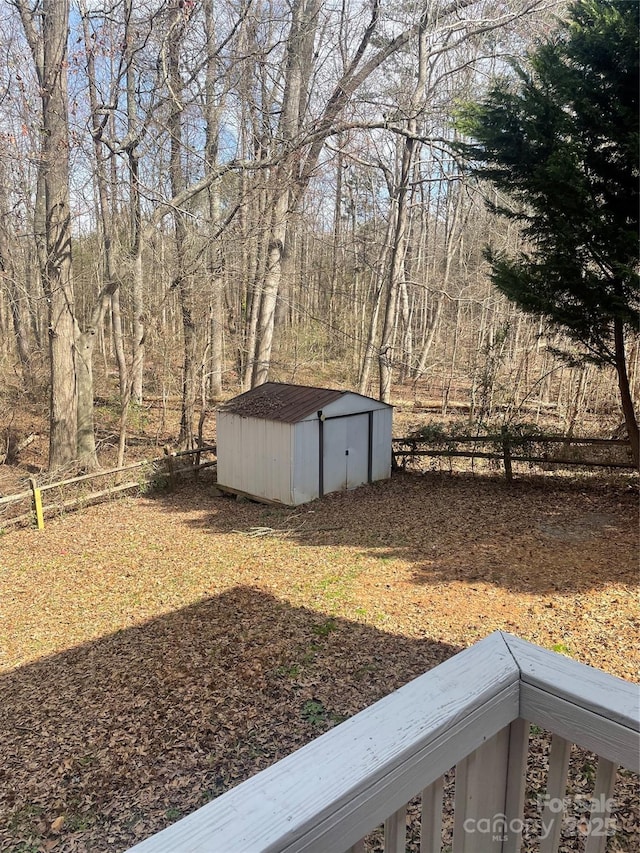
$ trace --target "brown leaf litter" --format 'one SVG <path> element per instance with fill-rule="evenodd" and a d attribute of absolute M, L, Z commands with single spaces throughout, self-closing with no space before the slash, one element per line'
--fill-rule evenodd
<path fill-rule="evenodd" d="M 1 538 L 2 598 L 0 602 L 0 850 L 18 853 L 120 851 L 179 818 L 492 631 L 504 630 L 630 680 L 637 675 L 637 497 L 629 485 L 597 479 L 505 481 L 461 476 L 397 474 L 391 480 L 294 509 L 213 497 L 209 485 L 186 486 L 176 492 L 120 500 L 47 522 L 46 531 L 20 530 Z M 616 829 L 607 850 L 640 850 L 637 779 L 621 772 L 616 790 Z M 532 738 L 528 814 L 534 825 L 536 796 L 544 787 L 549 737 L 537 731 Z M 577 804 L 593 782 L 594 756 L 575 749 L 568 792 Z M 584 850 L 576 816 L 560 850 Z M 535 837 L 525 838 L 524 851 L 537 851 Z M 451 827 L 449 803 L 444 823 L 445 842 Z M 417 850 L 414 820 L 408 849 Z M 378 850 L 375 834 L 368 847 Z"/>

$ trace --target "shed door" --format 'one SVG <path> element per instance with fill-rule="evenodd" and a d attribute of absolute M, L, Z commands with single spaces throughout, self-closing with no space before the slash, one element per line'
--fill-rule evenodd
<path fill-rule="evenodd" d="M 323 486 L 324 493 L 354 488 L 368 482 L 368 440 L 369 418 L 368 413 L 330 419 L 324 423 L 323 454 L 324 471 Z"/>

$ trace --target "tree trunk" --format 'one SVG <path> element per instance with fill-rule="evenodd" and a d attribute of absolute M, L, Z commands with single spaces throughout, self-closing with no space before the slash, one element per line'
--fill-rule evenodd
<path fill-rule="evenodd" d="M 118 367 L 119 387 L 120 399 L 123 401 L 127 393 L 128 383 L 128 371 L 125 350 L 125 337 L 124 333 L 120 300 L 120 293 L 119 288 L 116 282 L 112 280 L 111 282 L 107 281 L 106 286 L 106 294 L 111 294 L 111 315 L 116 361 Z M 103 321 L 101 315 L 99 322 Z M 97 326 L 98 322 L 93 325 Z"/>
<path fill-rule="evenodd" d="M 294 182 L 296 178 L 294 168 L 298 158 L 287 156 L 275 173 L 273 187 L 274 196 L 272 225 L 267 252 L 267 263 L 265 277 L 260 296 L 256 349 L 253 369 L 252 386 L 260 385 L 267 381 L 269 372 L 277 298 L 281 280 L 283 255 L 288 234 L 288 222 Z M 288 145 L 298 132 L 306 106 L 313 59 L 313 49 L 320 5 L 320 0 L 294 0 L 291 28 L 287 46 L 287 61 L 282 110 L 279 123 L 279 134 L 284 146 Z"/>
<path fill-rule="evenodd" d="M 15 338 L 23 385 L 26 390 L 30 390 L 33 383 L 31 372 L 31 353 L 29 343 L 27 317 L 29 311 L 24 309 L 28 302 L 26 287 L 21 294 L 18 285 L 12 247 L 12 232 L 9 225 L 9 210 L 5 187 L 6 181 L 2 160 L 0 158 L 0 277 L 5 278 L 9 306 Z"/>
<path fill-rule="evenodd" d="M 104 316 L 110 301 L 112 316 L 112 326 L 119 377 L 121 402 L 127 394 L 128 379 L 118 290 L 119 282 L 114 272 L 112 245 L 113 241 L 113 228 L 108 187 L 107 158 L 101 142 L 105 121 L 98 97 L 94 52 L 95 44 L 90 32 L 88 15 L 84 0 L 80 4 L 87 63 L 87 71 L 95 164 L 95 180 L 98 199 L 99 221 L 99 231 L 102 238 L 103 259 L 102 268 L 102 287 L 91 312 L 89 327 L 82 334 L 77 330 L 78 368 L 78 461 L 83 469 L 90 471 L 99 468 L 96 449 L 93 415 L 93 378 L 92 365 L 93 351 Z"/>
<path fill-rule="evenodd" d="M 417 365 L 415 369 L 413 385 L 415 389 L 418 382 L 422 377 L 426 370 L 428 357 L 434 340 L 442 309 L 443 297 L 432 296 L 433 303 L 430 308 L 423 339 L 421 347 L 421 354 Z"/>
<path fill-rule="evenodd" d="M 145 323 L 143 289 L 143 268 L 140 235 L 140 221 L 138 212 L 136 229 L 131 251 L 132 259 L 132 326 L 133 338 L 131 376 L 131 398 L 138 406 L 143 400 L 143 378 L 145 347 Z"/>
<path fill-rule="evenodd" d="M 253 370 L 252 387 L 264 384 L 268 379 L 273 339 L 275 312 L 282 271 L 284 244 L 287 234 L 288 201 L 289 195 L 288 188 L 284 187 L 279 193 L 274 206 L 273 221 L 267 255 L 267 268 L 261 293 L 257 335 L 257 344 Z"/>
<path fill-rule="evenodd" d="M 371 371 L 375 361 L 376 353 L 376 342 L 378 338 L 378 328 L 385 277 L 390 249 L 391 237 L 393 225 L 389 218 L 385 233 L 385 240 L 376 263 L 376 267 L 374 271 L 375 289 L 367 338 L 359 378 L 359 393 L 365 395 L 369 393 L 369 386 Z"/>
<path fill-rule="evenodd" d="M 211 395 L 218 400 L 222 395 L 223 355 L 223 331 L 224 327 L 223 308 L 223 258 L 221 242 L 217 231 L 220 221 L 220 190 L 217 182 L 208 187 L 209 243 L 207 255 L 208 286 L 211 292 L 209 332 L 211 341 L 209 386 Z M 215 25 L 213 4 L 211 0 L 205 4 L 205 24 L 207 43 L 207 63 L 205 93 L 205 115 L 206 127 L 205 150 L 205 168 L 210 171 L 216 166 L 218 157 L 219 117 L 219 107 L 216 95 L 216 78 L 218 73 L 215 61 L 216 52 Z"/>
<path fill-rule="evenodd" d="M 398 296 L 404 271 L 404 258 L 406 246 L 406 234 L 408 215 L 406 200 L 413 159 L 414 140 L 408 137 L 404 142 L 403 147 L 400 178 L 392 210 L 395 210 L 395 223 L 386 297 L 384 322 L 379 352 L 379 398 L 382 402 L 390 403 L 393 362 L 392 354 L 393 346 L 393 338 L 396 332 L 396 321 Z"/>
<path fill-rule="evenodd" d="M 42 34 L 43 48 L 42 87 L 43 139 L 40 168 L 44 171 L 47 257 L 43 277 L 43 285 L 49 308 L 49 345 L 51 372 L 49 465 L 52 470 L 72 465 L 76 460 L 77 402 L 74 300 L 72 272 L 70 200 L 69 195 L 69 140 L 67 114 L 67 39 L 69 16 L 69 0 L 42 0 Z"/>
<path fill-rule="evenodd" d="M 34 217 L 34 234 L 47 310 L 50 367 L 49 440 L 49 468 L 53 470 L 73 465 L 76 458 L 77 397 L 75 357 L 75 326 L 71 252 L 71 233 L 69 183 L 69 139 L 67 105 L 67 39 L 69 20 L 69 0 L 44 0 L 36 13 L 26 0 L 17 0 L 16 4 L 31 51 L 40 88 L 42 115 L 42 129 Z"/>
<path fill-rule="evenodd" d="M 183 344 L 182 397 L 180 430 L 177 444 L 184 449 L 192 449 L 195 445 L 196 426 L 195 422 L 197 351 L 196 319 L 192 273 L 187 268 L 187 230 L 184 212 L 176 205 L 173 212 L 176 254 L 175 258 L 176 270 L 174 284 L 178 292 L 182 322 Z M 167 81 L 170 98 L 170 111 L 167 123 L 171 141 L 169 170 L 173 197 L 177 197 L 185 190 L 186 182 L 181 160 L 183 152 L 182 137 L 182 115 L 184 107 L 181 101 L 183 89 L 179 63 L 185 20 L 182 10 L 178 9 L 166 38 L 168 45 L 166 58 L 167 66 Z"/>
<path fill-rule="evenodd" d="M 130 202 L 130 230 L 131 234 L 130 255 L 132 270 L 132 331 L 133 335 L 130 398 L 136 403 L 141 405 L 143 397 L 143 378 L 145 347 L 145 322 L 143 289 L 144 279 L 142 257 L 142 218 L 139 173 L 139 160 L 138 147 L 140 140 L 140 129 L 136 99 L 135 42 L 132 31 L 133 0 L 126 0 L 124 5 L 126 72 L 127 134 L 126 150 L 129 176 Z"/>
<path fill-rule="evenodd" d="M 636 469 L 640 469 L 640 436 L 635 408 L 630 389 L 626 360 L 623 323 L 621 319 L 615 317 L 614 322 L 615 362 L 625 423 L 630 443 L 633 461 Z"/>
<path fill-rule="evenodd" d="M 79 465 L 88 471 L 95 470 L 99 467 L 96 452 L 93 412 L 93 390 L 92 357 L 95 339 L 97 335 L 95 327 L 91 327 L 76 337 L 76 362 L 78 399 L 77 448 Z"/>

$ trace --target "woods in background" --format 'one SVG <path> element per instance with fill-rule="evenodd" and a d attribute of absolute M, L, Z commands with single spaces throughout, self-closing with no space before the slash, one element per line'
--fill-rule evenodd
<path fill-rule="evenodd" d="M 517 253 L 524 245 L 518 222 L 503 222 L 484 206 L 484 190 L 459 161 L 456 120 L 461 104 L 481 100 L 495 74 L 510 74 L 509 62 L 552 33 L 566 7 L 534 0 L 423 0 L 407 3 L 252 0 L 113 3 L 15 0 L 0 29 L 2 114 L 0 121 L 0 358 L 6 396 L 50 392 L 50 466 L 97 467 L 93 417 L 94 385 L 119 398 L 123 458 L 128 411 L 149 393 L 181 396 L 180 444 L 187 449 L 197 441 L 198 415 L 216 399 L 271 379 L 346 385 L 389 402 L 394 383 L 403 383 L 419 398 L 438 398 L 444 412 L 463 396 L 474 419 L 555 408 L 562 428 L 571 430 L 583 411 L 615 412 L 618 406 L 614 375 L 585 362 L 570 366 L 551 350 L 580 351 L 544 321 L 525 316 L 494 289 L 482 251 L 488 242 L 501 252 Z M 630 387 L 637 399 L 640 356 L 637 337 L 625 338 Z"/>

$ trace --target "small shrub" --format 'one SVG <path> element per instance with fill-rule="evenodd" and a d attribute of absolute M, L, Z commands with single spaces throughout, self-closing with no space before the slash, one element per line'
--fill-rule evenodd
<path fill-rule="evenodd" d="M 314 726 L 321 725 L 327 722 L 327 712 L 322 703 L 319 701 L 311 699 L 313 700 L 308 700 L 303 704 L 301 715 L 304 720 Z"/>
<path fill-rule="evenodd" d="M 337 621 L 333 618 L 329 618 L 322 624 L 313 626 L 312 630 L 314 634 L 320 637 L 327 637 L 331 633 L 337 629 Z"/>

